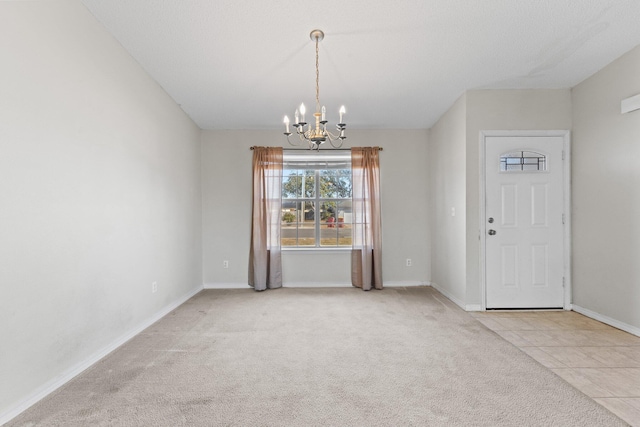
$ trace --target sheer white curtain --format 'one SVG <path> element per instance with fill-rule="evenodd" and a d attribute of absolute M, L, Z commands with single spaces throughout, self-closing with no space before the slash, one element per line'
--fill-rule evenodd
<path fill-rule="evenodd" d="M 352 160 L 353 220 L 353 245 L 351 261 L 352 279 L 352 285 L 366 290 L 383 288 L 382 277 L 382 236 L 380 198 L 379 147 L 353 147 L 351 151 Z"/>
<path fill-rule="evenodd" d="M 282 274 L 280 228 L 282 209 L 281 193 L 282 189 L 283 149 L 279 147 L 254 147 L 253 154 L 253 183 L 251 239 L 249 261 L 249 276 L 248 283 L 257 291 L 268 289 L 278 288 L 282 286 Z"/>

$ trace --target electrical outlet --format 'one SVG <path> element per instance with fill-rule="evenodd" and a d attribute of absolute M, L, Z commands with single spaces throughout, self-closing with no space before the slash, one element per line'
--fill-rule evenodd
<path fill-rule="evenodd" d="M 153 282 L 152 285 L 152 293 L 156 293 L 158 289 L 157 282 Z"/>
<path fill-rule="evenodd" d="M 223 268 L 229 268 L 229 262 L 228 260 L 224 260 L 223 263 Z"/>
<path fill-rule="evenodd" d="M 410 259 L 406 259 L 406 265 L 407 267 L 411 267 L 412 265 L 412 260 Z"/>

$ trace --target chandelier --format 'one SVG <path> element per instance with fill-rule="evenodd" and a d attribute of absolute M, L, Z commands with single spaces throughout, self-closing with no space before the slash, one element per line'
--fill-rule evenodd
<path fill-rule="evenodd" d="M 319 150 L 321 144 L 328 140 L 333 148 L 340 148 L 343 142 L 346 138 L 345 133 L 346 125 L 343 121 L 344 114 L 346 113 L 345 107 L 341 106 L 339 113 L 339 122 L 336 126 L 339 133 L 334 135 L 325 128 L 327 123 L 325 106 L 321 106 L 319 98 L 319 70 L 318 49 L 319 43 L 324 37 L 323 31 L 315 29 L 310 34 L 311 41 L 315 41 L 315 48 L 316 90 L 316 110 L 313 115 L 315 119 L 315 128 L 305 121 L 305 116 L 306 110 L 303 103 L 295 112 L 295 121 L 292 125 L 295 129 L 298 138 L 293 137 L 294 141 L 293 143 L 289 137 L 293 134 L 290 131 L 290 122 L 288 116 L 284 116 L 285 134 L 290 145 L 297 146 L 306 141 L 310 149 L 314 149 Z"/>

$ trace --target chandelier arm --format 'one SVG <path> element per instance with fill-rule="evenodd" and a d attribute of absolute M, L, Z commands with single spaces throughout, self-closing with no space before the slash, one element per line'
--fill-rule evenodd
<path fill-rule="evenodd" d="M 300 146 L 300 142 L 303 140 L 300 138 L 298 143 L 294 143 L 290 140 L 289 136 L 292 135 L 289 133 L 285 133 L 288 143 L 292 146 Z"/>
<path fill-rule="evenodd" d="M 343 144 L 343 140 L 341 139 L 340 138 L 340 143 L 338 145 L 334 144 L 335 143 L 331 140 L 329 140 L 330 144 L 332 147 L 338 149 L 336 148 L 341 148 Z"/>

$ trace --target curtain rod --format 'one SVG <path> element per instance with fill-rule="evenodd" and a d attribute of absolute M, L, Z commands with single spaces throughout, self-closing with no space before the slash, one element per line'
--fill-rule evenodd
<path fill-rule="evenodd" d="M 319 151 L 317 150 L 311 150 L 307 148 L 283 148 L 284 150 L 293 151 Z M 351 151 L 351 148 L 330 148 L 332 149 L 322 150 L 325 151 Z M 383 151 L 383 147 L 378 147 L 378 151 Z M 251 146 L 249 150 L 254 150 L 255 146 Z"/>

